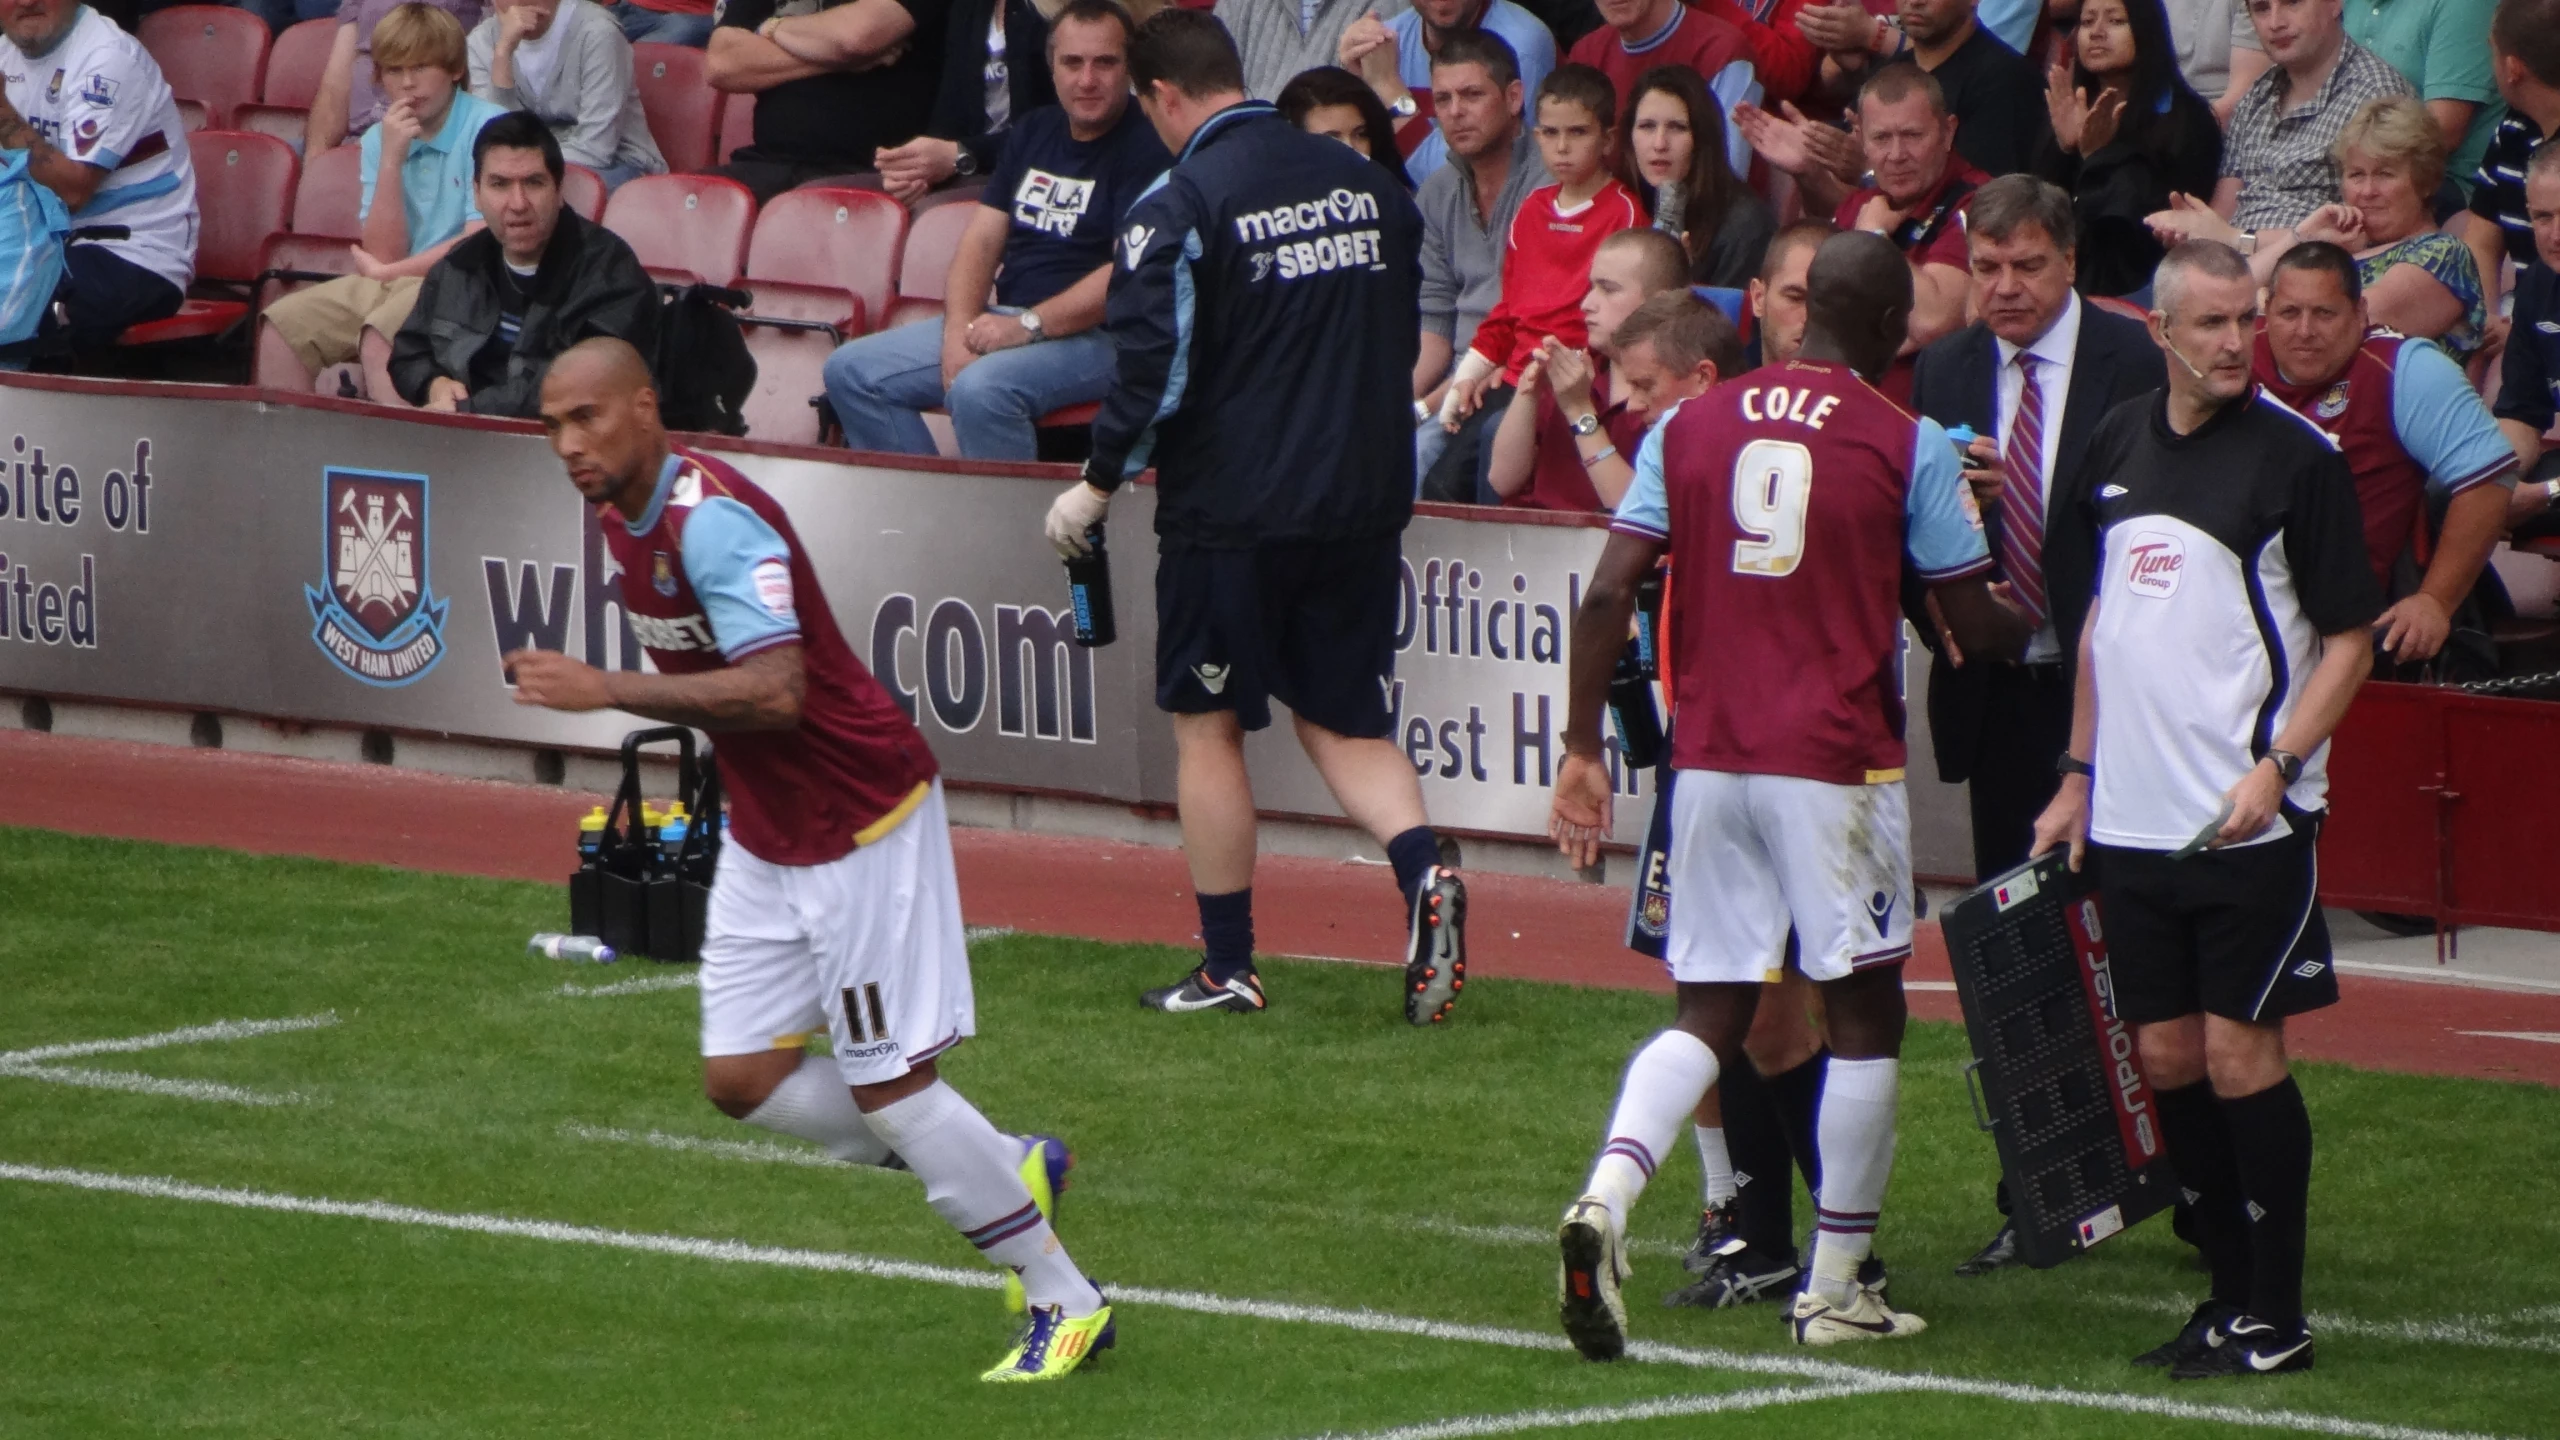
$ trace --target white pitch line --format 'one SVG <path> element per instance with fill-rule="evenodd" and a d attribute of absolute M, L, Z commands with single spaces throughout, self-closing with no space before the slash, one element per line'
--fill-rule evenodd
<path fill-rule="evenodd" d="M 849 1170 L 881 1168 L 853 1165 L 813 1149 L 763 1142 L 722 1140 L 564 1123 L 560 1133 L 581 1140 L 638 1145 L 669 1151 L 706 1154 L 725 1159 L 748 1162 Z"/>
<path fill-rule="evenodd" d="M 596 998 L 693 988 L 697 983 L 696 976 L 689 971 L 685 973 L 645 976 L 598 986 L 584 986 L 571 982 L 562 984 L 558 993 L 566 996 Z"/>
<path fill-rule="evenodd" d="M 1621 1405 L 1588 1407 L 1575 1410 L 1535 1410 L 1499 1415 L 1460 1417 L 1350 1435 L 1332 1431 L 1313 1440 L 1457 1440 L 1549 1430 L 1716 1414 L 1727 1414 L 1862 1394 L 1891 1392 L 1901 1387 L 1883 1383 L 1756 1388 L 1717 1394 L 1675 1397 Z"/>
<path fill-rule="evenodd" d="M 0 1179 L 254 1210 L 359 1219 L 468 1233 L 542 1240 L 737 1264 L 756 1264 L 981 1289 L 1000 1287 L 996 1273 L 845 1253 L 755 1245 L 747 1242 L 631 1232 L 565 1223 L 432 1210 L 379 1201 L 351 1202 L 195 1184 L 179 1180 L 0 1162 Z M 1867 1368 L 1817 1359 L 1639 1342 L 1625 1352 L 1630 1360 L 1833 1383 L 2191 1420 L 2336 1436 L 2349 1440 L 2493 1440 L 2475 1433 L 2443 1431 L 2298 1411 L 2198 1404 L 2135 1394 L 2087 1391 Z M 1115 1285 L 1113 1302 L 1203 1314 L 1479 1344 L 1524 1351 L 1571 1354 L 1571 1343 L 1556 1333 L 1430 1320 L 1377 1311 L 1237 1298 L 1196 1291 Z"/>
<path fill-rule="evenodd" d="M 330 1027 L 341 1023 L 335 1011 L 305 1016 L 267 1020 L 230 1020 L 121 1039 L 66 1043 L 0 1053 L 0 1068 L 12 1068 L 54 1060 L 104 1054 L 122 1054 L 196 1043 L 228 1041 Z"/>
<path fill-rule="evenodd" d="M 0 1066 L 0 1078 L 26 1079 L 78 1087 L 266 1107 L 305 1103 L 306 1097 L 290 1092 L 263 1092 L 211 1082 L 167 1079 L 133 1072 L 104 1071 L 81 1068 L 14 1064 Z"/>
<path fill-rule="evenodd" d="M 2416 1320 L 2378 1321 L 2314 1310 L 2305 1316 L 2316 1335 L 2331 1333 L 2366 1338 L 2560 1354 L 2560 1336 L 2503 1333 L 2492 1326 L 2547 1318 L 2534 1311 L 2521 1312 L 2511 1320 L 2484 1316 L 2458 1316 Z M 2161 1314 L 2187 1315 L 2193 1307 L 2185 1298 L 2098 1295 L 2089 1297 L 2112 1307 Z"/>
<path fill-rule="evenodd" d="M 1017 933 L 1013 927 L 1005 926 L 970 926 L 964 928 L 964 941 L 974 944 L 979 941 L 1007 937 Z"/>
<path fill-rule="evenodd" d="M 2466 1037 L 2495 1038 L 2545 1044 L 2560 1044 L 2560 1032 L 2514 1031 L 2487 1031 L 2466 1030 L 2455 1032 Z"/>

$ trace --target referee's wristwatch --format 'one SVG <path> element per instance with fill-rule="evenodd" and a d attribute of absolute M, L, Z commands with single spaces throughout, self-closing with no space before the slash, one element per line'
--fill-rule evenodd
<path fill-rule="evenodd" d="M 2055 768 L 2057 776 L 2065 777 L 2075 775 L 2094 778 L 2095 771 L 2091 764 L 2072 755 L 2067 750 L 2057 757 Z"/>
<path fill-rule="evenodd" d="M 2305 762 L 2302 757 L 2280 749 L 2269 748 L 2263 758 L 2275 765 L 2284 784 L 2289 787 L 2298 782 L 2303 772 Z"/>

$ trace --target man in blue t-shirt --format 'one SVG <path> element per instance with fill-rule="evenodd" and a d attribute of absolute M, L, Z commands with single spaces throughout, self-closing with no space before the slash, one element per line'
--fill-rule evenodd
<path fill-rule="evenodd" d="M 1035 423 L 1046 412 L 1103 398 L 1114 376 L 1114 349 L 1101 329 L 1114 239 L 1125 211 L 1172 163 L 1152 127 L 1130 104 L 1126 57 L 1131 33 L 1126 13 L 1110 0 L 1071 0 L 1051 24 L 1047 53 L 1060 104 L 1034 110 L 1016 120 L 948 273 L 944 316 L 850 341 L 825 366 L 826 393 L 851 448 L 930 455 L 936 447 L 919 411 L 946 407 L 965 458 L 1035 460 Z"/>

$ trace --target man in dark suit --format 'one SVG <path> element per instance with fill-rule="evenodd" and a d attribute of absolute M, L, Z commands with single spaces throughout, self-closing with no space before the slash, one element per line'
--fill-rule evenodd
<path fill-rule="evenodd" d="M 2079 493 L 2091 433 L 2107 410 L 2165 385 L 2164 361 L 2142 322 L 2084 302 L 2074 292 L 2074 211 L 2067 192 L 2031 176 L 2015 173 L 1984 184 L 1973 195 L 1967 227 L 1974 323 L 1928 347 L 1917 357 L 1914 408 L 1945 426 L 1972 428 L 1966 472 L 1992 551 L 2017 602 L 2041 623 L 2020 663 L 2006 664 L 1964 658 L 1932 618 L 1917 626 L 1933 651 L 1928 704 L 1940 779 L 1968 785 L 1976 876 L 1988 879 L 2026 860 L 2035 819 L 2054 793 L 2070 729 L 2077 640 L 2094 582 L 2097 544 Z M 1999 1235 L 1958 1273 L 1982 1273 L 2014 1259 L 2014 1235 L 2005 1223 Z"/>

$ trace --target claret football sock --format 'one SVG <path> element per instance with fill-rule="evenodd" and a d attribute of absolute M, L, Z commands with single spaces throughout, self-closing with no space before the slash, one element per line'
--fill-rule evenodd
<path fill-rule="evenodd" d="M 833 1059 L 810 1055 L 772 1091 L 758 1108 L 743 1118 L 743 1122 L 815 1142 L 835 1158 L 854 1164 L 895 1168 L 899 1162 L 891 1147 L 866 1123 Z"/>
<path fill-rule="evenodd" d="M 2302 1320 L 2301 1291 L 2306 1239 L 2307 1201 L 2314 1143 L 2309 1117 L 2298 1084 L 2289 1076 L 2276 1085 L 2245 1097 L 2218 1101 L 2227 1125 L 2251 1224 L 2252 1280 L 2247 1312 L 2289 1334 L 2299 1330 Z"/>
<path fill-rule="evenodd" d="M 1386 845 L 1387 856 L 1395 875 L 1397 884 L 1409 909 L 1420 886 L 1439 861 L 1438 839 L 1434 830 L 1427 824 L 1409 828 L 1390 839 Z"/>
<path fill-rule="evenodd" d="M 1662 1157 L 1669 1155 L 1684 1122 L 1689 1120 L 1708 1088 L 1715 1083 L 1719 1065 L 1711 1049 L 1694 1035 L 1676 1028 L 1663 1031 L 1635 1054 L 1627 1067 L 1617 1107 L 1585 1191 L 1606 1202 L 1616 1226 L 1623 1235 L 1629 1214 Z"/>
<path fill-rule="evenodd" d="M 1019 1272 L 1030 1306 L 1062 1305 L 1068 1319 L 1090 1316 L 1104 1304 L 1100 1293 L 1073 1264 L 1020 1177 L 1021 1145 L 998 1132 L 974 1106 L 946 1083 L 941 1081 L 865 1116 L 924 1183 L 927 1202 L 993 1263 Z"/>
<path fill-rule="evenodd" d="M 1734 1197 L 1737 1189 L 1733 1163 L 1728 1152 L 1724 1128 L 1696 1125 L 1693 1129 L 1701 1160 L 1703 1207 L 1710 1210 L 1718 1208 Z"/>
<path fill-rule="evenodd" d="M 2253 1239 L 2245 1211 L 2238 1161 L 2226 1119 L 2228 1107 L 2214 1098 L 2208 1081 L 2199 1080 L 2184 1087 L 2155 1090 L 2164 1142 L 2189 1203 L 2193 1239 L 2212 1269 L 2212 1299 L 2238 1310 L 2250 1309 L 2254 1276 Z"/>
<path fill-rule="evenodd" d="M 1252 912 L 1252 891 L 1250 887 L 1230 893 L 1196 895 L 1205 955 L 1203 967 L 1211 979 L 1222 984 L 1237 975 L 1253 970 L 1254 934 Z"/>
<path fill-rule="evenodd" d="M 1899 1061 L 1891 1058 L 1851 1059 L 1831 1059 L 1818 1121 L 1823 1183 L 1817 1198 L 1817 1228 L 1812 1291 L 1836 1307 L 1847 1307 L 1856 1295 L 1858 1270 L 1872 1249 L 1873 1235 L 1892 1167 L 1899 1082 Z"/>

